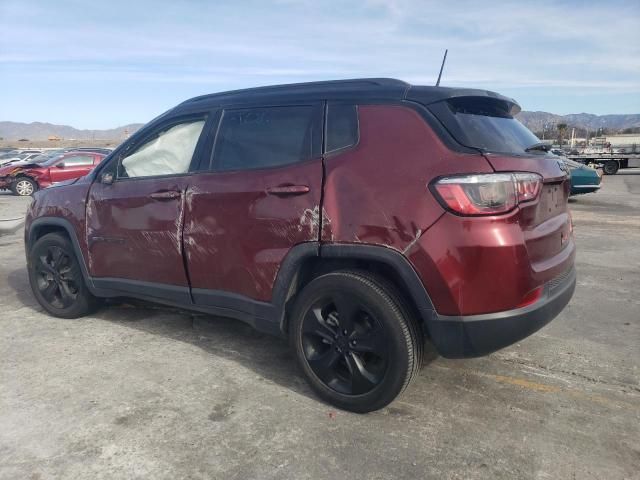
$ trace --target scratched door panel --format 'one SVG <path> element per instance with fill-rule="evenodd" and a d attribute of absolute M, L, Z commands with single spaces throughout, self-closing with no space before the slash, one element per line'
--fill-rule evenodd
<path fill-rule="evenodd" d="M 119 278 L 182 286 L 188 286 L 182 255 L 182 242 L 181 231 L 184 214 L 185 193 L 188 183 L 189 176 L 168 178 L 141 178 L 115 181 L 112 185 L 96 183 L 91 188 L 87 208 L 87 235 L 89 247 L 89 270 L 92 276 Z M 180 192 L 175 197 L 159 198 L 152 197 L 158 192 Z"/>
<path fill-rule="evenodd" d="M 257 300 L 269 300 L 275 278 L 281 263 L 290 248 L 302 242 L 319 240 L 320 207 L 323 169 L 321 159 L 317 158 L 302 163 L 276 168 L 200 174 L 193 176 L 191 185 L 186 194 L 184 237 L 184 246 L 192 287 L 197 289 L 220 290 L 244 295 Z M 267 191 L 275 186 L 309 186 L 309 191 L 282 193 Z"/>

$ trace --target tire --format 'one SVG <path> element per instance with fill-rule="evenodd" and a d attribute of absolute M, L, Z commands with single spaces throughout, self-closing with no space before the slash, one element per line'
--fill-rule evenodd
<path fill-rule="evenodd" d="M 58 233 L 51 233 L 45 235 L 36 241 L 29 253 L 28 271 L 30 284 L 35 297 L 42 307 L 53 316 L 64 318 L 76 318 L 81 317 L 93 311 L 99 303 L 97 298 L 92 295 L 86 285 L 79 263 L 72 245 L 67 237 Z"/>
<path fill-rule="evenodd" d="M 610 161 L 605 162 L 603 168 L 603 172 L 608 175 L 612 175 L 616 174 L 619 168 L 619 164 L 618 161 L 612 160 L 608 160 Z"/>
<path fill-rule="evenodd" d="M 340 408 L 360 413 L 365 413 L 383 408 L 404 392 L 419 369 L 422 359 L 424 339 L 420 328 L 394 287 L 378 276 L 362 271 L 337 271 L 315 278 L 300 293 L 293 306 L 290 327 L 290 339 L 298 362 L 311 388 L 324 400 Z"/>
<path fill-rule="evenodd" d="M 38 189 L 38 185 L 35 181 L 30 178 L 26 177 L 18 177 L 11 185 L 11 189 L 14 195 L 23 196 L 29 196 L 34 194 Z"/>

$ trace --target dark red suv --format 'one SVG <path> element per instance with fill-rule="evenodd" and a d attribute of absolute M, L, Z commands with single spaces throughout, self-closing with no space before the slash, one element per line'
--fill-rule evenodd
<path fill-rule="evenodd" d="M 0 168 L 0 189 L 9 189 L 16 195 L 25 196 L 31 195 L 38 190 L 62 182 L 78 178 L 87 174 L 107 156 L 103 153 L 83 151 L 58 154 L 54 156 L 42 155 L 26 162 L 13 164 Z"/>
<path fill-rule="evenodd" d="M 420 367 L 426 344 L 449 358 L 483 356 L 528 336 L 554 318 L 569 301 L 575 288 L 574 243 L 567 201 L 570 186 L 562 163 L 547 155 L 536 137 L 512 117 L 520 109 L 514 100 L 483 90 L 412 86 L 393 79 L 365 79 L 267 87 L 203 96 L 188 100 L 149 123 L 110 155 L 90 176 L 37 194 L 28 214 L 25 235 L 30 280 L 35 297 L 48 312 L 61 317 L 79 317 L 96 306 L 98 298 L 128 296 L 235 318 L 266 332 L 288 337 L 310 386 L 323 398 L 343 408 L 364 413 L 385 406 L 406 388 Z"/>

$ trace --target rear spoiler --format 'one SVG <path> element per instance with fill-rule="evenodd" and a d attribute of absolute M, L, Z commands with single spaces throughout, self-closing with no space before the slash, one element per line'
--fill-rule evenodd
<path fill-rule="evenodd" d="M 513 116 L 520 112 L 521 108 L 517 101 L 513 99 L 488 90 L 440 87 L 411 86 L 406 92 L 405 99 L 419 103 L 426 106 L 436 103 L 451 99 L 467 97 L 478 97 L 490 99 L 494 99 L 497 103 L 502 103 L 504 110 Z"/>

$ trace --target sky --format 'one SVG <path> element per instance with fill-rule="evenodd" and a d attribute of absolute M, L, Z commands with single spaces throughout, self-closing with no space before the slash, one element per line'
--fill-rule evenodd
<path fill-rule="evenodd" d="M 112 128 L 130 123 L 145 122 L 187 98 L 203 94 L 252 86 L 321 80 L 366 77 L 395 77 L 415 84 L 434 85 L 445 47 L 449 52 L 441 85 L 490 89 L 515 98 L 525 110 L 538 110 L 561 114 L 575 113 L 618 114 L 640 113 L 640 0 L 491 2 L 396 0 L 335 1 L 331 0 L 195 1 L 136 0 L 132 1 L 0 0 L 0 120 L 27 122 L 40 121 L 93 129 Z"/>

